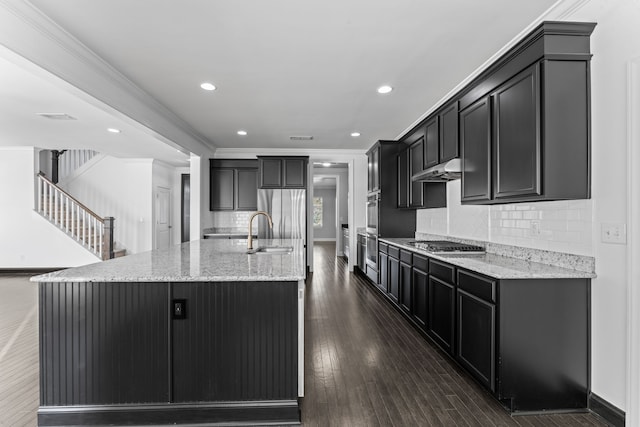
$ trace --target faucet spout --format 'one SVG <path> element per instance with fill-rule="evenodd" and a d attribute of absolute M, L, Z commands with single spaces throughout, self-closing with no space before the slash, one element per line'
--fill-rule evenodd
<path fill-rule="evenodd" d="M 252 223 L 254 218 L 258 215 L 263 215 L 267 218 L 268 222 L 270 228 L 273 228 L 273 224 L 272 219 L 268 213 L 264 211 L 258 211 L 253 214 L 252 215 L 249 220 L 249 225 L 247 241 L 247 249 L 252 251 L 253 247 L 253 242 Z"/>

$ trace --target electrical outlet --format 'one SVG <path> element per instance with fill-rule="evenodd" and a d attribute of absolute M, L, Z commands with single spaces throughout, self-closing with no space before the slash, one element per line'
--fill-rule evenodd
<path fill-rule="evenodd" d="M 622 244 L 626 244 L 626 224 L 620 223 L 601 223 L 601 240 L 603 243 Z"/>
<path fill-rule="evenodd" d="M 530 232 L 531 236 L 539 236 L 540 234 L 540 221 L 536 220 L 532 220 L 531 222 L 530 220 Z"/>

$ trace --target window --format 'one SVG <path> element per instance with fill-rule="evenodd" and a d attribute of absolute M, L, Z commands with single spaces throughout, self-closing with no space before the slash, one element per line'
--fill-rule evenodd
<path fill-rule="evenodd" d="M 323 227 L 323 197 L 313 197 L 313 227 Z"/>

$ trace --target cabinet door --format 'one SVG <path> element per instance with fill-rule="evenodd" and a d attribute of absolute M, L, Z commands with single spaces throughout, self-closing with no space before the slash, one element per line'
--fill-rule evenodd
<path fill-rule="evenodd" d="M 218 211 L 223 210 L 234 210 L 234 169 L 227 169 L 211 168 L 210 185 L 210 210 L 214 210 Z"/>
<path fill-rule="evenodd" d="M 462 201 L 489 201 L 491 197 L 491 181 L 490 158 L 491 143 L 490 124 L 490 99 L 485 97 L 470 106 L 460 113 L 460 141 L 462 153 Z"/>
<path fill-rule="evenodd" d="M 235 209 L 241 211 L 253 211 L 257 210 L 257 198 L 258 176 L 258 169 L 236 169 L 236 192 Z"/>
<path fill-rule="evenodd" d="M 307 159 L 289 159 L 285 158 L 283 161 L 283 172 L 284 180 L 283 184 L 284 188 L 306 188 L 307 163 Z"/>
<path fill-rule="evenodd" d="M 398 259 L 389 256 L 388 261 L 388 273 L 389 277 L 388 286 L 388 296 L 397 304 L 399 301 L 399 283 L 400 267 L 400 263 Z"/>
<path fill-rule="evenodd" d="M 368 192 L 378 191 L 380 188 L 379 170 L 380 154 L 380 149 L 378 146 L 368 153 Z"/>
<path fill-rule="evenodd" d="M 424 159 L 424 164 L 423 166 L 425 169 L 436 165 L 439 163 L 439 144 L 440 146 L 439 137 L 439 123 L 438 116 L 435 117 L 426 123 Z"/>
<path fill-rule="evenodd" d="M 387 293 L 389 288 L 388 260 L 388 254 L 381 252 L 379 252 L 378 268 L 379 270 L 379 281 L 378 285 L 381 290 L 385 293 Z"/>
<path fill-rule="evenodd" d="M 397 159 L 397 170 L 398 174 L 397 179 L 398 184 L 397 207 L 400 208 L 405 208 L 409 207 L 409 190 L 411 179 L 409 164 L 409 149 L 407 148 L 398 154 Z"/>
<path fill-rule="evenodd" d="M 424 134 L 423 134 L 412 143 L 409 149 L 410 175 L 413 175 L 423 170 L 424 152 Z M 424 205 L 424 183 L 420 182 L 411 182 L 409 196 L 409 207 L 419 208 Z"/>
<path fill-rule="evenodd" d="M 403 262 L 401 262 L 400 265 L 399 279 L 400 295 L 400 306 L 406 313 L 411 313 L 412 309 L 412 270 L 411 265 Z"/>
<path fill-rule="evenodd" d="M 517 196 L 535 196 L 541 194 L 540 135 L 540 120 L 538 63 L 517 75 L 493 93 L 494 141 L 493 147 L 494 157 L 494 199 Z"/>
<path fill-rule="evenodd" d="M 494 305 L 458 288 L 458 325 L 458 345 L 456 355 L 459 362 L 465 367 L 482 383 L 492 391 L 495 391 L 495 322 L 496 310 Z"/>
<path fill-rule="evenodd" d="M 428 333 L 447 353 L 453 354 L 454 333 L 455 288 L 453 285 L 429 275 L 428 294 Z"/>
<path fill-rule="evenodd" d="M 458 127 L 458 103 L 456 102 L 446 108 L 440 115 L 440 162 L 444 162 L 450 160 L 459 156 Z"/>
<path fill-rule="evenodd" d="M 428 318 L 428 274 L 424 271 L 414 268 L 412 271 L 413 293 L 412 301 L 413 305 L 413 319 L 422 329 L 426 330 Z"/>
<path fill-rule="evenodd" d="M 282 188 L 283 183 L 282 168 L 282 159 L 264 158 L 260 158 L 259 161 L 260 188 Z"/>
<path fill-rule="evenodd" d="M 366 258 L 366 244 L 361 242 L 358 242 L 357 251 L 357 262 L 359 269 L 363 272 L 365 272 Z"/>

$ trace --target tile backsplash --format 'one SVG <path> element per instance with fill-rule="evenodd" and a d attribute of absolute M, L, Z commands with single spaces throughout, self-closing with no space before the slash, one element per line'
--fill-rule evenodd
<path fill-rule="evenodd" d="M 460 205 L 460 180 L 447 183 L 447 208 L 422 210 L 417 211 L 417 232 L 486 241 L 495 243 L 589 256 L 593 255 L 592 240 L 592 200 L 580 200 L 526 203 L 486 206 Z"/>
<path fill-rule="evenodd" d="M 237 229 L 248 230 L 249 220 L 250 216 L 255 212 L 252 211 L 217 211 L 212 213 L 213 219 L 213 228 Z"/>

